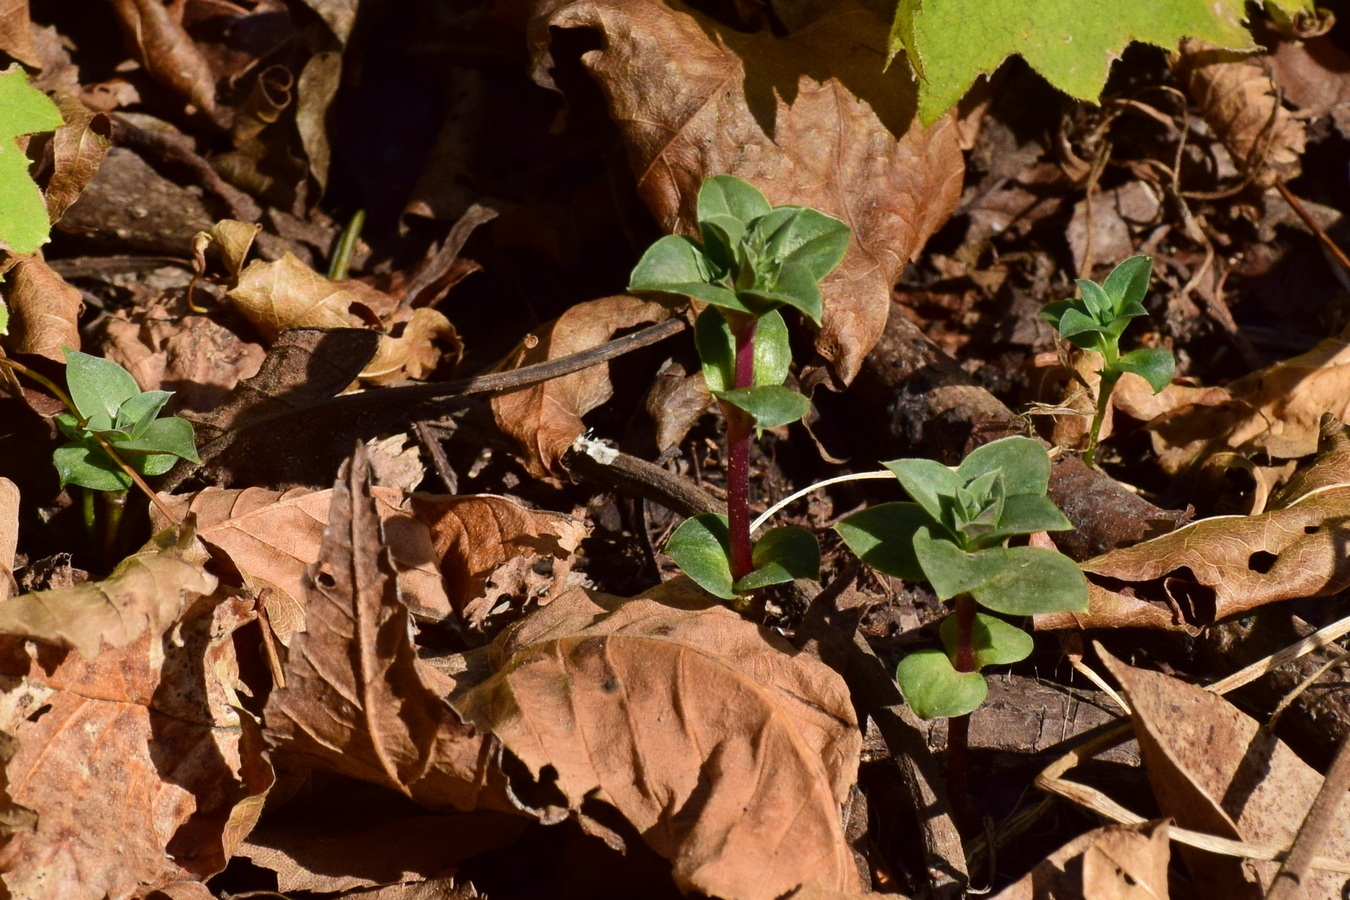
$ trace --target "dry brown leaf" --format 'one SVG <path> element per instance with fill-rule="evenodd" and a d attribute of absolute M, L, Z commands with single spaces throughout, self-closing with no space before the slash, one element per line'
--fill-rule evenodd
<path fill-rule="evenodd" d="M 991 900 L 1136 900 L 1167 900 L 1169 895 L 1167 873 L 1170 857 L 1168 824 L 1165 820 L 1137 825 L 1114 825 L 1098 828 L 1081 835 L 1058 849 L 1022 878 L 993 896 Z"/>
<path fill-rule="evenodd" d="M 1287 181 L 1299 175 L 1306 138 L 1303 126 L 1281 104 L 1279 95 L 1261 58 L 1224 51 L 1197 39 L 1182 41 L 1178 70 L 1181 77 L 1204 119 L 1229 152 L 1237 168 L 1261 187 L 1269 187 L 1278 179 Z"/>
<path fill-rule="evenodd" d="M 1343 550 L 1350 538 L 1350 485 L 1318 489 L 1286 507 L 1254 516 L 1225 516 L 1199 520 L 1163 536 L 1114 551 L 1081 564 L 1089 577 L 1090 601 L 1087 613 L 1058 613 L 1035 617 L 1037 628 L 1153 627 L 1194 629 L 1279 600 L 1332 595 L 1350 585 L 1350 558 Z"/>
<path fill-rule="evenodd" d="M 18 542 L 20 493 L 16 483 L 6 478 L 0 476 L 0 602 L 4 600 L 17 591 L 13 571 Z"/>
<path fill-rule="evenodd" d="M 312 492 L 301 487 L 283 492 L 261 489 L 227 490 L 211 487 L 192 495 L 162 496 L 163 501 L 180 517 L 194 512 L 200 538 L 225 553 L 240 572 L 248 589 L 257 597 L 265 587 L 274 592 L 266 598 L 271 623 L 283 644 L 289 644 L 293 632 L 304 627 L 305 576 L 308 568 L 318 562 L 332 499 L 331 491 Z M 373 494 L 404 601 L 420 614 L 439 620 L 451 612 L 428 528 L 410 514 L 402 491 L 374 487 Z M 156 527 L 164 524 L 155 514 Z"/>
<path fill-rule="evenodd" d="M 613 394 L 607 365 L 599 365 L 514 391 L 494 395 L 490 403 L 499 428 L 519 441 L 525 451 L 525 465 L 535 477 L 544 477 L 559 471 L 559 460 L 575 439 L 586 431 L 580 417 L 607 401 Z M 619 330 L 664 320 L 669 312 L 658 303 L 642 301 L 626 294 L 577 304 L 566 311 L 562 316 L 527 337 L 513 358 L 511 368 L 553 360 L 602 345 Z"/>
<path fill-rule="evenodd" d="M 531 601 L 543 606 L 567 589 L 567 579 L 577 547 L 588 532 L 585 522 L 558 514 L 526 508 L 509 498 L 487 495 L 452 497 L 414 494 L 410 499 L 413 515 L 430 529 L 432 544 L 453 608 L 473 626 L 478 628 L 499 603 L 511 601 L 518 612 Z M 548 562 L 550 571 L 544 575 L 535 571 L 541 562 Z"/>
<path fill-rule="evenodd" d="M 199 587 L 178 584 L 181 560 L 167 571 L 142 559 L 143 578 L 124 572 L 115 586 L 103 585 L 111 610 L 89 613 L 78 588 L 49 592 L 34 606 L 51 611 L 54 621 L 78 621 L 80 628 L 107 628 L 100 641 L 78 640 L 74 654 L 57 649 L 71 644 L 68 628 L 0 628 L 0 727 L 13 753 L 7 764 L 8 789 L 0 819 L 33 818 L 0 852 L 0 870 L 7 896 L 99 900 L 107 896 L 125 897 L 186 879 L 203 879 L 223 869 L 241 834 L 252 828 L 272 779 L 257 724 L 238 708 L 233 632 L 252 618 L 252 603 L 223 595 L 200 596 Z M 0 603 L 3 610 L 24 601 L 25 595 Z M 156 606 L 161 614 L 146 621 L 145 609 Z M 214 585 L 214 580 L 193 566 L 199 579 Z"/>
<path fill-rule="evenodd" d="M 103 644 L 118 650 L 139 639 L 145 633 L 164 634 L 197 599 L 215 592 L 218 579 L 203 570 L 204 552 L 190 537 L 182 547 L 173 545 L 174 534 L 166 532 L 140 552 L 123 560 L 105 580 L 41 593 L 22 594 L 0 603 L 0 634 L 25 637 L 63 648 L 71 648 L 87 659 L 96 659 Z"/>
<path fill-rule="evenodd" d="M 20 260 L 6 275 L 7 290 L 4 296 L 10 311 L 9 334 L 0 340 L 9 352 L 16 355 L 31 354 L 45 357 L 64 365 L 65 357 L 62 348 L 66 346 L 78 350 L 81 346 L 77 317 L 84 304 L 79 290 L 70 285 L 38 257 L 28 257 Z"/>
<path fill-rule="evenodd" d="M 321 52 L 315 54 L 306 62 L 297 82 L 296 128 L 309 163 L 309 170 L 322 192 L 326 189 L 331 161 L 331 148 L 328 135 L 329 112 L 341 81 L 342 69 L 342 54 L 334 52 Z"/>
<path fill-rule="evenodd" d="M 113 7 L 135 47 L 139 60 L 154 77 L 176 93 L 191 106 L 204 112 L 219 123 L 220 113 L 215 100 L 215 79 L 208 62 L 181 23 L 181 5 L 176 11 L 159 0 L 113 0 Z"/>
<path fill-rule="evenodd" d="M 1287 100 L 1314 118 L 1330 115 L 1343 137 L 1350 133 L 1350 54 L 1339 47 L 1331 37 L 1323 35 L 1304 40 L 1279 40 L 1273 48 L 1270 63 L 1275 81 Z"/>
<path fill-rule="evenodd" d="M 28 0 L 0 0 L 0 51 L 10 56 L 32 69 L 43 69 L 43 60 L 34 41 L 33 26 L 29 13 Z"/>
<path fill-rule="evenodd" d="M 577 0 L 544 0 L 530 26 L 537 80 L 551 84 L 548 51 L 553 29 L 596 29 L 604 35 L 581 59 L 605 93 L 612 115 L 626 143 L 640 194 L 664 231 L 696 235 L 695 201 L 700 184 L 709 176 L 728 173 L 753 182 L 772 203 L 811 206 L 842 219 L 854 229 L 850 252 L 841 266 L 824 281 L 824 321 L 815 345 L 840 383 L 848 384 L 883 331 L 890 306 L 890 291 L 906 264 L 956 207 L 962 186 L 963 160 L 953 119 L 947 116 L 926 131 L 916 122 L 916 86 L 902 66 L 886 66 L 888 24 L 858 4 L 840 3 L 808 27 L 786 37 L 739 32 L 676 0 Z"/>
<path fill-rule="evenodd" d="M 218 248 L 227 271 L 232 278 L 237 280 L 253 242 L 261 230 L 261 225 L 227 219 L 217 222 L 208 233 Z"/>
<path fill-rule="evenodd" d="M 61 93 L 55 97 L 64 122 L 55 132 L 52 139 L 54 167 L 44 195 L 50 219 L 54 223 L 59 222 L 66 209 L 73 204 L 86 185 L 93 179 L 103 158 L 111 145 L 111 120 L 105 113 L 93 113 L 72 95 Z"/>
<path fill-rule="evenodd" d="M 1141 755 L 1161 811 L 1175 819 L 1177 826 L 1232 839 L 1288 849 L 1324 779 L 1271 733 L 1219 695 L 1168 676 L 1126 665 L 1097 648 L 1110 673 L 1119 681 L 1130 704 Z M 1181 854 L 1196 883 L 1205 886 L 1206 894 L 1242 900 L 1261 898 L 1278 870 L 1279 862 L 1235 859 L 1181 845 Z M 1350 860 L 1350 810 L 1342 805 L 1319 851 L 1320 855 Z M 1302 897 L 1341 897 L 1346 875 L 1314 869 L 1301 887 Z"/>
<path fill-rule="evenodd" d="M 1211 388 L 1187 404 L 1165 413 L 1149 423 L 1160 465 L 1170 473 L 1181 472 L 1201 457 L 1217 450 L 1232 450 L 1249 455 L 1261 452 L 1279 461 L 1311 455 L 1317 448 L 1320 416 L 1329 412 L 1343 421 L 1350 421 L 1350 329 L 1335 338 L 1325 339 L 1308 352 L 1247 375 L 1223 389 Z"/>
<path fill-rule="evenodd" d="M 462 351 L 462 343 L 455 328 L 441 312 L 429 308 L 419 308 L 412 311 L 410 318 L 382 340 L 375 356 L 362 371 L 360 380 L 369 385 L 383 385 L 406 379 L 426 379 L 441 364 L 443 355 L 437 343 L 448 345 L 455 348 L 451 358 L 457 358 Z"/>
<path fill-rule="evenodd" d="M 466 725 L 424 679 L 412 642 L 410 611 L 399 597 L 374 498 L 368 486 L 369 468 L 360 445 L 344 466 L 333 489 L 321 556 L 308 578 L 306 629 L 294 636 L 285 667 L 286 687 L 272 690 L 265 711 L 266 735 L 277 760 L 330 771 L 387 787 L 431 808 L 510 810 L 497 770 L 491 767 L 486 736 Z"/>
<path fill-rule="evenodd" d="M 547 774 L 555 801 L 534 811 L 547 822 L 575 814 L 586 822 L 583 804 L 600 800 L 620 811 L 656 853 L 669 860 L 678 888 L 735 900 L 770 900 L 809 882 L 833 890 L 858 890 L 857 873 L 841 825 L 840 806 L 856 776 L 861 740 L 847 688 L 834 671 L 709 599 L 683 578 L 630 600 L 571 590 L 509 630 L 491 648 L 494 676 L 454 699 L 457 710 L 493 735 L 539 779 Z"/>
<path fill-rule="evenodd" d="M 711 402 L 712 398 L 701 370 L 688 375 L 679 363 L 668 361 L 655 376 L 644 405 L 647 412 L 655 424 L 654 444 L 658 452 L 662 453 L 681 442 Z"/>

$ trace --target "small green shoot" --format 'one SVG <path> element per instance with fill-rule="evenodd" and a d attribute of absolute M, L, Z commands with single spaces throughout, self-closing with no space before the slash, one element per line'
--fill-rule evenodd
<path fill-rule="evenodd" d="M 983 666 L 1018 662 L 1032 651 L 1031 637 L 998 617 L 977 612 L 977 606 L 1012 617 L 1087 609 L 1088 593 L 1085 577 L 1073 561 L 1054 550 L 1027 546 L 1005 547 L 1010 538 L 1035 532 L 1067 530 L 1073 527 L 1046 495 L 1051 467 L 1047 452 L 1037 441 L 1011 436 L 975 449 L 955 470 L 928 459 L 903 459 L 885 463 L 914 501 L 879 504 L 852 515 L 835 526 L 844 541 L 866 564 L 909 581 L 927 581 L 941 600 L 955 599 L 955 611 L 940 628 L 944 649 L 922 650 L 905 657 L 896 671 L 902 693 L 918 715 L 925 718 L 964 716 L 982 704 L 988 688 L 979 671 Z"/>
<path fill-rule="evenodd" d="M 791 306 L 818 324 L 823 310 L 819 282 L 845 257 L 851 231 L 844 223 L 813 209 L 796 206 L 771 206 L 755 187 L 733 176 L 715 176 L 704 181 L 696 203 L 701 241 L 678 235 L 661 238 L 644 253 L 631 276 L 629 290 L 677 294 L 709 305 L 696 320 L 695 335 L 706 383 L 727 418 L 727 515 L 706 514 L 685 521 L 671 538 L 665 550 L 695 582 L 714 595 L 742 605 L 747 594 L 769 585 L 819 574 L 819 547 L 808 530 L 793 526 L 773 529 L 752 544 L 749 524 L 749 453 L 752 434 L 800 420 L 810 409 L 809 399 L 785 386 L 791 359 L 787 326 L 779 310 Z"/>
<path fill-rule="evenodd" d="M 127 491 L 134 483 L 133 478 L 108 451 L 110 447 L 118 458 L 142 477 L 166 473 L 179 458 L 200 463 L 195 446 L 193 426 L 187 420 L 177 417 L 157 418 L 172 393 L 163 391 L 141 391 L 134 378 L 114 362 L 66 348 L 66 374 L 72 410 L 56 415 L 56 423 L 70 441 L 55 450 L 53 460 L 62 485 L 74 484 L 97 491 Z"/>
<path fill-rule="evenodd" d="M 1175 360 L 1170 351 L 1162 348 L 1140 348 L 1121 355 L 1119 348 L 1120 338 L 1132 319 L 1149 315 L 1143 305 L 1151 274 L 1151 258 L 1137 255 L 1120 263 L 1101 285 L 1086 279 L 1077 280 L 1080 298 L 1051 302 L 1044 307 L 1040 315 L 1055 328 L 1061 338 L 1081 349 L 1100 353 L 1103 358 L 1093 420 L 1083 459 L 1088 466 L 1093 465 L 1100 432 L 1114 387 L 1124 373 L 1131 372 L 1143 377 L 1157 394 L 1170 384 L 1175 373 Z"/>

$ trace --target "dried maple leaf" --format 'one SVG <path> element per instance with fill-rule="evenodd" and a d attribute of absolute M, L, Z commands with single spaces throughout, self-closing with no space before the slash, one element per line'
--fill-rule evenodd
<path fill-rule="evenodd" d="M 490 404 L 499 427 L 522 444 L 527 468 L 538 478 L 557 472 L 560 457 L 585 430 L 580 417 L 607 401 L 613 392 L 606 365 L 597 365 L 565 376 L 493 396 Z M 557 319 L 527 337 L 513 359 L 510 369 L 555 359 L 597 347 L 609 340 L 616 331 L 666 319 L 668 311 L 659 304 L 623 295 L 576 304 Z"/>
<path fill-rule="evenodd" d="M 599 800 L 614 806 L 642 835 L 647 845 L 670 862 L 679 888 L 736 900 L 770 900 L 811 881 L 835 890 L 857 890 L 857 876 L 838 811 L 855 777 L 861 741 L 848 691 L 836 673 L 704 596 L 682 579 L 633 600 L 571 590 L 506 633 L 491 648 L 496 674 L 453 700 L 460 713 L 494 736 L 539 779 L 548 770 L 551 794 L 563 805 L 533 810 L 547 822 L 570 813 L 587 820 L 582 804 Z"/>
<path fill-rule="evenodd" d="M 754 183 L 772 203 L 810 206 L 844 220 L 854 231 L 848 256 L 823 284 L 824 320 L 815 345 L 841 384 L 850 382 L 884 329 L 890 306 L 890 291 L 908 261 L 957 206 L 964 162 L 950 116 L 925 130 L 916 120 L 916 88 L 903 66 L 886 67 L 888 25 L 859 4 L 839 3 L 806 28 L 787 36 L 741 33 L 676 0 L 545 0 L 530 24 L 537 80 L 551 86 L 549 47 L 554 29 L 595 29 L 602 35 L 597 49 L 586 51 L 581 60 L 602 89 L 628 150 L 639 193 L 665 231 L 696 235 L 695 201 L 700 184 L 710 175 L 731 174 Z"/>

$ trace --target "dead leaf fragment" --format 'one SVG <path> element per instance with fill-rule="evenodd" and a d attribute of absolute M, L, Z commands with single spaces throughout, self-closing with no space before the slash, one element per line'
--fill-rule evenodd
<path fill-rule="evenodd" d="M 20 493 L 17 484 L 6 478 L 0 476 L 0 602 L 17 592 L 17 585 L 14 579 L 13 571 L 18 541 L 19 511 Z"/>
<path fill-rule="evenodd" d="M 31 68 L 39 70 L 43 68 L 43 61 L 35 44 L 33 35 L 34 27 L 29 15 L 28 0 L 1 0 L 0 5 L 0 51 L 10 56 Z"/>
<path fill-rule="evenodd" d="M 522 443 L 526 466 L 537 478 L 560 472 L 559 459 L 585 429 L 581 417 L 607 401 L 613 394 L 606 364 L 597 366 L 514 391 L 497 394 L 490 401 L 499 428 Z M 658 303 L 642 301 L 626 294 L 577 304 L 555 320 L 527 337 L 513 358 L 511 369 L 560 358 L 599 346 L 610 339 L 616 331 L 664 320 L 669 312 Z"/>
<path fill-rule="evenodd" d="M 84 188 L 94 177 L 102 160 L 111 145 L 111 121 L 105 113 L 93 113 L 77 99 L 69 94 L 58 94 L 55 98 L 64 123 L 55 131 L 52 139 L 53 159 L 53 171 L 44 194 L 50 218 L 53 224 L 59 222 L 67 208 L 74 203 Z"/>
<path fill-rule="evenodd" d="M 583 803 L 598 800 L 611 804 L 641 833 L 650 848 L 670 862 L 679 889 L 739 900 L 770 900 L 811 881 L 832 890 L 857 890 L 857 873 L 841 826 L 840 807 L 856 775 L 861 740 L 846 686 L 835 672 L 709 600 L 682 579 L 628 601 L 573 589 L 499 637 L 491 652 L 496 675 L 454 699 L 455 706 L 469 719 L 492 733 L 539 779 L 546 770 L 563 806 L 535 809 L 546 822 L 583 813 Z"/>
<path fill-rule="evenodd" d="M 613 0 L 546 1 L 530 24 L 536 80 L 551 86 L 549 44 L 554 29 L 594 29 L 604 35 L 597 49 L 583 53 L 582 62 L 602 88 L 628 149 L 639 192 L 664 231 L 696 235 L 695 201 L 700 184 L 709 176 L 729 173 L 754 183 L 772 203 L 811 206 L 845 221 L 854 230 L 849 255 L 824 284 L 824 320 L 815 345 L 841 384 L 850 382 L 884 329 L 893 286 L 908 261 L 957 206 L 964 166 L 956 128 L 949 116 L 925 131 L 915 117 L 916 87 L 901 66 L 885 67 L 888 25 L 858 4 L 839 4 L 809 26 L 788 36 L 737 31 L 680 2 Z"/>
<path fill-rule="evenodd" d="M 136 51 L 141 62 L 155 78 L 170 88 L 192 106 L 201 110 L 219 123 L 220 112 L 215 101 L 215 79 L 208 63 L 198 46 L 187 33 L 181 22 L 182 6 L 168 7 L 160 0 L 114 0 L 113 6 Z"/>
<path fill-rule="evenodd" d="M 7 289 L 4 296 L 10 311 L 9 334 L 2 339 L 10 353 L 39 355 L 64 365 L 65 357 L 62 348 L 66 346 L 79 350 L 81 344 L 77 318 L 84 303 L 79 290 L 67 283 L 38 256 L 22 258 L 6 276 Z"/>
<path fill-rule="evenodd" d="M 443 354 L 438 345 L 445 344 L 455 348 L 453 357 L 458 357 L 463 348 L 457 332 L 447 317 L 436 309 L 420 308 L 412 311 L 408 320 L 396 328 L 396 334 L 385 335 L 375 356 L 362 371 L 361 379 L 364 383 L 377 386 L 407 379 L 424 379 L 431 375 L 442 361 Z"/>
<path fill-rule="evenodd" d="M 1072 897 L 1087 900 L 1165 900 L 1169 896 L 1167 872 L 1170 856 L 1168 823 L 1164 820 L 1134 825 L 1112 825 L 1089 831 L 1059 848 L 1025 876 L 995 895 L 991 900 L 1067 900 Z"/>
<path fill-rule="evenodd" d="M 1236 840 L 1288 849 L 1324 779 L 1276 737 L 1219 695 L 1162 674 L 1127 666 L 1097 647 L 1109 671 L 1119 681 L 1130 704 L 1141 754 L 1160 808 L 1181 827 Z M 1252 899 L 1263 897 L 1280 865 L 1275 861 L 1237 860 L 1182 845 L 1180 850 L 1195 881 L 1217 896 Z M 1350 860 L 1350 811 L 1342 806 L 1319 851 L 1321 856 Z M 1341 897 L 1345 874 L 1313 869 L 1302 888 L 1305 897 Z"/>

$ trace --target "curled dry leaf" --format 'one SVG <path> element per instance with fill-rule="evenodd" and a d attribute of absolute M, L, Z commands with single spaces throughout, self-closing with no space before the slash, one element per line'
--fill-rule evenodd
<path fill-rule="evenodd" d="M 606 365 L 597 365 L 569 375 L 491 397 L 491 406 L 498 426 L 522 444 L 527 468 L 536 478 L 559 472 L 559 460 L 575 439 L 586 431 L 580 417 L 607 401 L 613 392 Z M 619 330 L 664 320 L 669 312 L 658 303 L 641 301 L 627 294 L 580 303 L 527 338 L 512 360 L 511 369 L 552 360 L 603 345 Z"/>
<path fill-rule="evenodd" d="M 529 509 L 508 498 L 488 495 L 449 497 L 414 494 L 410 499 L 411 511 L 430 531 L 432 545 L 454 610 L 477 628 L 503 599 L 518 598 L 544 605 L 564 591 L 577 548 L 589 529 L 583 521 L 550 512 Z M 549 563 L 549 571 L 543 575 L 536 571 L 541 562 Z M 517 601 L 517 610 L 526 604 Z"/>
<path fill-rule="evenodd" d="M 581 59 L 605 93 L 611 115 L 626 142 L 640 194 L 665 231 L 696 235 L 695 197 L 705 177 L 727 173 L 754 183 L 772 203 L 810 206 L 842 219 L 854 230 L 850 250 L 842 264 L 823 282 L 824 320 L 815 345 L 840 383 L 849 383 L 885 327 L 891 291 L 904 266 L 956 207 L 961 189 L 964 163 L 951 117 L 923 130 L 916 117 L 916 87 L 903 66 L 886 67 L 888 25 L 854 2 L 838 4 L 812 24 L 788 37 L 739 32 L 684 4 L 659 0 L 544 0 L 530 25 L 537 81 L 551 85 L 549 47 L 553 29 L 595 29 L 604 38 Z"/>
<path fill-rule="evenodd" d="M 215 100 L 215 79 L 208 62 L 181 22 L 181 7 L 166 6 L 161 0 L 114 0 L 113 7 L 135 47 L 140 61 L 155 78 L 176 93 L 189 104 L 220 123 L 220 112 Z M 174 16 L 175 7 L 180 15 Z"/>
<path fill-rule="evenodd" d="M 77 319 L 83 303 L 79 290 L 70 285 L 39 257 L 27 257 L 20 260 L 6 275 L 8 289 L 3 296 L 10 310 L 9 334 L 0 340 L 9 352 L 18 355 L 29 354 L 41 356 L 64 365 L 63 346 L 79 349 L 81 345 Z"/>
<path fill-rule="evenodd" d="M 410 612 L 400 598 L 376 504 L 368 485 L 369 465 L 361 445 L 344 465 L 330 496 L 328 523 L 318 562 L 310 568 L 304 605 L 307 613 L 305 630 L 294 635 L 285 667 L 285 687 L 272 690 L 265 710 L 266 736 L 278 760 L 329 771 L 388 787 L 432 808 L 512 808 L 502 792 L 501 776 L 489 766 L 486 736 L 464 723 L 428 683 L 413 647 Z"/>
<path fill-rule="evenodd" d="M 1262 187 L 1270 187 L 1277 179 L 1286 181 L 1299 175 L 1306 138 L 1303 126 L 1284 107 L 1261 58 L 1225 51 L 1198 39 L 1188 39 L 1182 42 L 1178 68 L 1183 81 L 1206 122 L 1229 152 L 1238 169 Z"/>
<path fill-rule="evenodd" d="M 226 554 L 244 579 L 245 586 L 257 597 L 267 587 L 273 592 L 265 599 L 272 627 L 283 644 L 289 644 L 293 632 L 303 629 L 306 569 L 318 562 L 332 499 L 332 491 L 313 492 L 299 487 L 283 492 L 254 488 L 227 490 L 211 487 L 192 495 L 165 496 L 161 498 L 180 518 L 194 512 L 201 539 Z M 428 528 L 409 513 L 403 492 L 385 488 L 371 489 L 404 600 L 413 609 L 430 618 L 442 618 L 451 612 Z M 156 527 L 164 526 L 159 515 L 154 512 Z"/>
<path fill-rule="evenodd" d="M 34 27 L 30 17 L 27 0 L 3 0 L 0 4 L 0 51 L 14 58 L 32 69 L 42 70 L 43 60 L 34 41 Z"/>
<path fill-rule="evenodd" d="M 856 776 L 861 740 L 847 688 L 834 671 L 706 597 L 683 578 L 629 601 L 573 589 L 506 632 L 491 648 L 494 675 L 453 700 L 469 720 L 491 733 L 539 779 L 546 771 L 561 806 L 534 809 L 546 822 L 583 813 L 583 803 L 599 800 L 614 806 L 671 865 L 679 888 L 736 900 L 770 900 L 809 882 L 833 890 L 857 890 L 857 873 L 841 827 L 840 806 Z"/>
<path fill-rule="evenodd" d="M 1350 484 L 1320 489 L 1281 509 L 1254 516 L 1225 516 L 1200 520 L 1161 537 L 1116 550 L 1080 564 L 1089 577 L 1090 601 L 1087 613 L 1058 613 L 1035 617 L 1037 628 L 1144 627 L 1192 629 L 1280 600 L 1331 595 L 1350 585 L 1350 559 L 1343 549 L 1350 540 Z"/>
<path fill-rule="evenodd" d="M 111 120 L 106 114 L 92 112 L 73 96 L 62 93 L 54 97 L 63 118 L 63 124 L 57 128 L 52 138 L 53 170 L 44 194 L 51 222 L 56 223 L 95 175 L 102 160 L 111 145 Z"/>
<path fill-rule="evenodd" d="M 994 896 L 991 900 L 1052 900 L 1080 897 L 1084 900 L 1165 900 L 1169 895 L 1167 870 L 1170 862 L 1169 827 L 1166 820 L 1132 825 L 1114 825 L 1098 828 L 1081 835 L 1058 849 L 1023 877 Z"/>
<path fill-rule="evenodd" d="M 1287 849 L 1322 786 L 1323 778 L 1270 732 L 1222 697 L 1169 676 L 1125 665 L 1097 647 L 1098 652 L 1128 698 L 1145 768 L 1162 813 L 1172 817 L 1180 827 L 1241 841 Z M 1279 868 L 1279 862 L 1226 857 L 1182 845 L 1180 851 L 1192 876 L 1212 897 L 1262 898 Z M 1350 810 L 1342 803 L 1318 853 L 1343 860 L 1350 859 Z M 1313 869 L 1301 885 L 1301 897 L 1341 897 L 1346 875 Z"/>
<path fill-rule="evenodd" d="M 253 617 L 251 602 L 213 592 L 216 580 L 173 550 L 155 550 L 134 557 L 105 583 L 10 598 L 0 608 L 31 614 L 18 622 L 10 615 L 0 630 L 0 724 L 10 754 L 5 774 L 8 785 L 0 820 L 27 823 L 0 851 L 0 869 L 7 896 L 89 898 L 136 896 L 183 879 L 203 879 L 223 869 L 240 837 L 253 827 L 272 778 L 256 723 L 238 708 L 233 632 Z"/>
<path fill-rule="evenodd" d="M 1161 467 L 1173 474 L 1183 471 L 1201 457 L 1217 451 L 1230 450 L 1250 455 L 1261 452 L 1277 460 L 1296 459 L 1316 452 L 1320 418 L 1327 413 L 1350 422 L 1350 329 L 1334 338 L 1325 339 L 1308 352 L 1250 374 L 1223 388 L 1191 389 L 1163 393 L 1162 401 L 1182 404 L 1159 415 L 1148 424 Z"/>
<path fill-rule="evenodd" d="M 451 357 L 459 357 L 463 346 L 453 325 L 440 311 L 428 308 L 420 308 L 413 310 L 407 321 L 396 327 L 381 342 L 375 356 L 362 371 L 361 380 L 368 385 L 383 385 L 406 379 L 424 379 L 433 373 L 442 360 L 442 352 L 437 345 L 448 345 L 454 349 Z"/>

